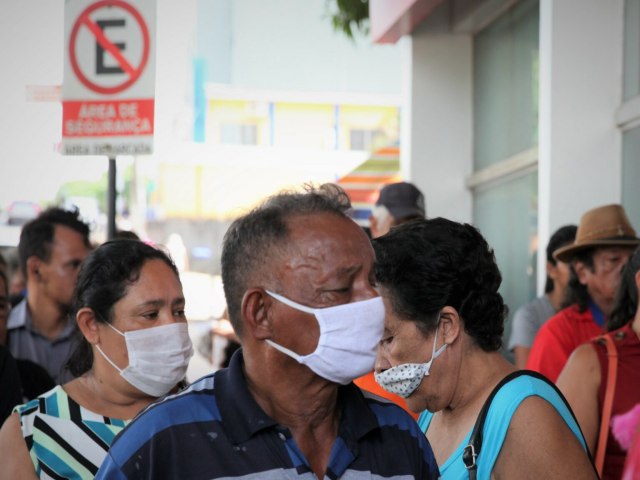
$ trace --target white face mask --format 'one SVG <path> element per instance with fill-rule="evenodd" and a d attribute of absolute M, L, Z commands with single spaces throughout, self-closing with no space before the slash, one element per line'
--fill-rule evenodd
<path fill-rule="evenodd" d="M 103 356 L 120 374 L 126 381 L 141 391 L 153 397 L 161 397 L 170 391 L 178 382 L 184 378 L 193 350 L 186 323 L 181 322 L 122 333 L 112 325 L 107 323 L 113 330 L 125 337 L 129 363 L 125 369 L 120 369 L 102 350 L 99 345 L 95 346 Z"/>
<path fill-rule="evenodd" d="M 265 291 L 272 297 L 294 309 L 315 315 L 320 328 L 320 336 L 315 351 L 307 355 L 300 355 L 268 339 L 266 340 L 268 344 L 306 366 L 321 377 L 333 382 L 344 385 L 374 369 L 377 344 L 382 336 L 384 325 L 384 305 L 381 297 L 376 297 L 366 300 L 324 308 L 313 308 L 302 305 L 270 291 Z"/>
<path fill-rule="evenodd" d="M 376 382 L 384 389 L 389 392 L 396 394 L 404 398 L 408 398 L 418 387 L 424 377 L 428 376 L 433 360 L 439 356 L 447 347 L 446 343 L 436 351 L 437 334 L 439 325 L 436 328 L 431 359 L 425 363 L 411 363 L 401 364 L 390 368 L 382 372 L 374 374 Z"/>

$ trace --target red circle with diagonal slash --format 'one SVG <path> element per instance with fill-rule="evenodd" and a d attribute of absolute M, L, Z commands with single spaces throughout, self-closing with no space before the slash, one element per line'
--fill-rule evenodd
<path fill-rule="evenodd" d="M 72 68 L 80 82 L 88 88 L 98 93 L 107 94 L 113 94 L 121 92 L 129 87 L 139 79 L 147 63 L 150 49 L 150 42 L 148 29 L 144 20 L 138 11 L 129 4 L 121 0 L 103 0 L 95 3 L 84 10 L 75 22 L 70 36 L 69 47 L 69 56 Z M 100 28 L 88 17 L 93 11 L 104 7 L 118 7 L 124 9 L 134 17 L 140 27 L 143 39 L 143 51 L 141 61 L 137 67 L 131 66 L 121 53 L 119 49 L 105 37 Z M 108 87 L 97 84 L 88 79 L 80 68 L 76 58 L 75 47 L 76 38 L 81 26 L 86 26 L 96 38 L 100 45 L 114 57 L 122 70 L 129 75 L 128 79 L 117 85 Z"/>

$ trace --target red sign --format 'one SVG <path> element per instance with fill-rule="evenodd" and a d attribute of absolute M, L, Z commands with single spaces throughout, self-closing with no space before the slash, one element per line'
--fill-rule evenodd
<path fill-rule="evenodd" d="M 94 137 L 142 135 L 153 135 L 154 103 L 153 99 L 145 100 L 109 101 L 66 101 L 63 113 L 63 137 L 83 137 L 90 136 Z"/>

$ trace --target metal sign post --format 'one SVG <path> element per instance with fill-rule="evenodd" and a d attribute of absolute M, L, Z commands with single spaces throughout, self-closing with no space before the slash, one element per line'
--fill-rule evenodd
<path fill-rule="evenodd" d="M 115 220 L 116 212 L 116 200 L 117 196 L 116 185 L 116 158 L 110 156 L 109 160 L 108 183 L 108 200 L 107 198 L 108 206 L 108 213 L 107 236 L 108 240 L 114 239 L 116 234 L 116 224 Z"/>
<path fill-rule="evenodd" d="M 132 155 L 153 153 L 155 93 L 155 34 L 156 0 L 65 0 L 65 58 L 62 90 L 63 112 L 62 151 L 63 155 L 105 155 L 109 157 L 108 216 L 108 237 L 112 239 L 116 232 L 115 221 L 116 191 L 115 187 L 116 157 L 120 154 Z"/>

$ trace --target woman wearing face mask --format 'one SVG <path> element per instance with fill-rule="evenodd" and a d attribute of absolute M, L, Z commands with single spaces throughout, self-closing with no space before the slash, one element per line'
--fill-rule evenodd
<path fill-rule="evenodd" d="M 84 262 L 76 284 L 73 314 L 77 322 L 79 342 L 68 363 L 70 370 L 77 378 L 42 395 L 27 404 L 17 407 L 0 431 L 0 452 L 4 452 L 0 478 L 93 478 L 102 462 L 114 437 L 133 417 L 157 398 L 173 390 L 184 377 L 192 351 L 184 311 L 184 299 L 178 272 L 169 257 L 161 251 L 135 240 L 118 240 L 101 245 Z"/>
<path fill-rule="evenodd" d="M 569 408 L 554 387 L 531 371 L 508 379 L 491 400 L 482 432 L 482 442 L 469 447 L 473 429 L 480 412 L 495 387 L 517 369 L 499 354 L 506 309 L 498 289 L 502 281 L 493 252 L 478 231 L 472 226 L 440 219 L 420 220 L 396 227 L 388 234 L 373 241 L 377 259 L 376 276 L 385 307 L 385 330 L 378 349 L 375 377 L 382 387 L 405 398 L 410 410 L 421 413 L 419 424 L 433 448 L 443 479 L 490 478 L 596 478 L 581 432 Z"/>

